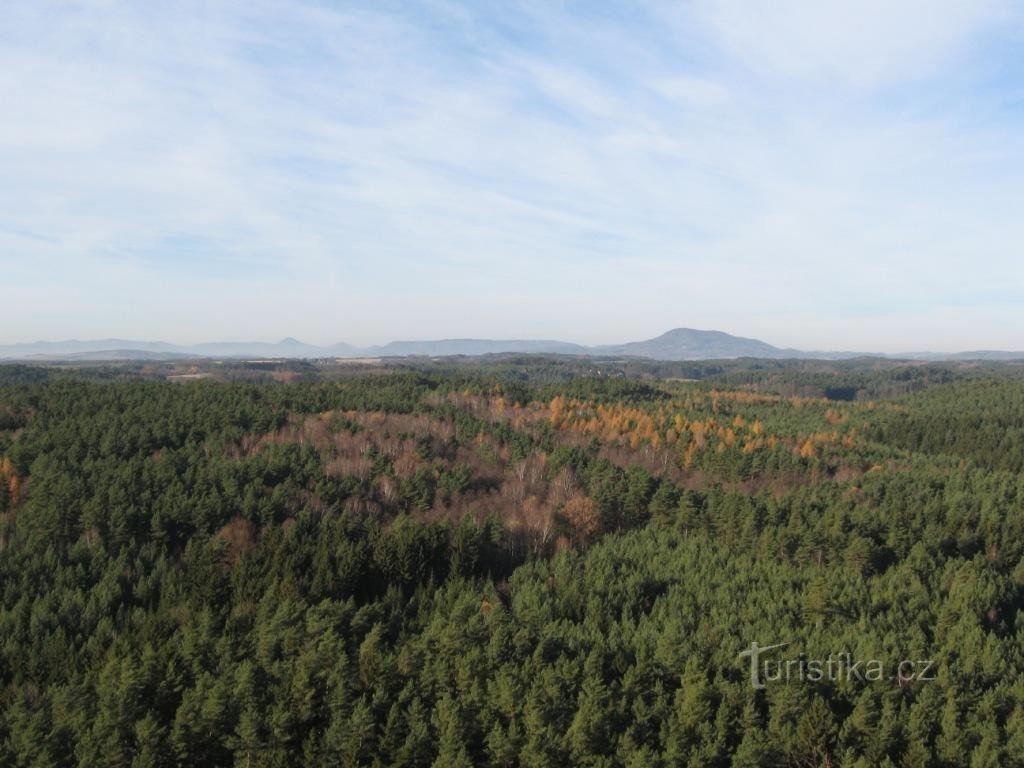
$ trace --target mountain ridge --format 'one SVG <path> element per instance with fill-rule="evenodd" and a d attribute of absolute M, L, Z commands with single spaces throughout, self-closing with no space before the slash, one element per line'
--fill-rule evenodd
<path fill-rule="evenodd" d="M 307 344 L 293 337 L 286 337 L 277 342 L 219 341 L 182 345 L 159 341 L 139 341 L 116 338 L 93 340 L 39 341 L 0 345 L 0 359 L 29 361 L 154 359 L 199 358 L 242 358 L 302 359 L 423 356 L 427 357 L 466 356 L 507 353 L 542 354 L 561 354 L 596 357 L 619 356 L 673 361 L 727 359 L 746 357 L 770 359 L 843 359 L 861 356 L 930 361 L 953 360 L 1024 360 L 1024 352 L 977 350 L 952 353 L 910 352 L 901 354 L 806 351 L 775 346 L 756 338 L 737 336 L 721 331 L 678 327 L 650 339 L 622 343 L 590 346 L 552 339 L 502 339 L 456 338 L 425 340 L 399 340 L 367 347 L 358 347 L 342 342 L 324 346 Z"/>

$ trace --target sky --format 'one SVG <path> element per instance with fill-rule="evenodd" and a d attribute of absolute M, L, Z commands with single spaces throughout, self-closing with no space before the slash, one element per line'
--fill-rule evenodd
<path fill-rule="evenodd" d="M 999 0 L 689 0 L 685 2 L 431 1 L 303 2 L 148 2 L 13 0 L 5 4 L 0 45 L 0 342 L 117 337 L 178 342 L 296 338 L 318 344 L 454 337 L 553 338 L 582 343 L 614 343 L 652 337 L 674 327 L 712 328 L 801 349 L 879 351 L 1024 349 L 1024 3 Z"/>

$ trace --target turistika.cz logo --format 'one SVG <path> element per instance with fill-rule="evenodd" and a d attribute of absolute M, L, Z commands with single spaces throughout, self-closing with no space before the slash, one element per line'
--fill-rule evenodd
<path fill-rule="evenodd" d="M 802 653 L 792 658 L 768 657 L 770 652 L 790 646 L 789 642 L 761 646 L 756 641 L 739 653 L 739 658 L 749 658 L 750 683 L 754 689 L 765 689 L 768 683 L 788 682 L 850 681 L 866 683 L 889 680 L 902 687 L 915 681 L 929 681 L 935 679 L 935 662 L 931 660 L 918 660 L 904 659 L 891 664 L 878 659 L 854 659 L 850 652 L 829 653 L 826 658 L 809 658 Z"/>

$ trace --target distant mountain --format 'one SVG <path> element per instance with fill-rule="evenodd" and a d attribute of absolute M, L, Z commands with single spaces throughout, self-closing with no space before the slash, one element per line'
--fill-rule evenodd
<path fill-rule="evenodd" d="M 498 340 L 476 339 L 445 339 L 434 341 L 397 341 L 378 347 L 370 348 L 367 352 L 377 356 L 426 356 L 479 355 L 511 352 L 516 353 L 541 354 L 565 354 L 584 355 L 592 353 L 590 348 L 572 343 L 547 340 Z"/>
<path fill-rule="evenodd" d="M 349 355 L 356 351 L 349 345 L 341 344 L 326 348 L 305 344 L 293 338 L 286 338 L 277 343 L 263 342 L 211 342 L 192 345 L 176 345 L 163 342 L 153 342 L 117 339 L 109 339 L 90 341 L 73 340 L 53 342 L 42 341 L 0 346 L 0 359 L 39 360 L 84 360 L 169 359 L 185 357 L 264 358 L 304 358 Z"/>
<path fill-rule="evenodd" d="M 31 362 L 105 362 L 128 361 L 155 361 L 187 359 L 194 356 L 185 355 L 173 352 L 159 351 L 148 349 L 104 349 L 102 350 L 88 350 L 58 354 L 33 354 L 9 358 Z M 5 359 L 0 354 L 0 360 Z"/>
<path fill-rule="evenodd" d="M 976 350 L 949 354 L 933 353 L 922 353 L 914 355 L 914 359 L 928 360 L 979 361 L 1007 361 L 1024 360 L 1024 352 L 1019 352 L 992 350 Z"/>
<path fill-rule="evenodd" d="M 181 348 L 179 351 L 205 357 L 252 357 L 283 358 L 306 358 L 327 356 L 325 349 L 321 347 L 306 344 L 289 337 L 276 343 L 258 342 L 225 342 L 203 343 Z"/>
<path fill-rule="evenodd" d="M 126 350 L 155 353 L 173 353 L 179 349 L 175 345 L 159 342 L 132 341 L 121 339 L 102 339 L 100 340 L 72 340 L 52 342 L 41 341 L 8 345 L 0 345 L 0 358 L 12 358 L 21 359 L 45 357 L 64 359 L 77 354 L 88 354 Z"/>
<path fill-rule="evenodd" d="M 668 360 L 726 359 L 745 357 L 774 358 L 801 356 L 796 350 L 784 350 L 756 339 L 734 336 L 720 331 L 685 328 L 676 328 L 650 340 L 633 342 L 617 345 L 598 347 L 594 350 L 606 354 L 632 356 Z"/>
<path fill-rule="evenodd" d="M 290 337 L 277 342 L 214 342 L 186 345 L 120 339 L 49 341 L 0 345 L 0 358 L 31 361 L 86 360 L 90 361 L 192 358 L 278 359 L 429 356 L 434 357 L 462 355 L 469 356 L 504 353 L 598 356 L 625 356 L 676 361 L 727 359 L 743 357 L 767 358 L 840 359 L 872 355 L 844 352 L 810 352 L 777 347 L 757 339 L 734 336 L 720 331 L 676 328 L 652 339 L 613 345 L 589 346 L 554 340 L 527 340 L 451 339 L 415 341 L 396 341 L 380 346 L 360 348 L 343 342 L 327 346 L 310 345 Z M 930 361 L 953 360 L 1024 360 L 1024 352 L 981 351 L 948 354 L 916 353 L 877 356 L 886 358 Z"/>

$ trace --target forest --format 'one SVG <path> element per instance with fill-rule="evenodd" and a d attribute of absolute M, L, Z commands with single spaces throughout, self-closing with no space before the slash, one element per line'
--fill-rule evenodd
<path fill-rule="evenodd" d="M 782 361 L 716 363 L 592 362 L 515 357 L 321 367 L 301 363 L 101 366 L 0 366 L 0 766 L 54 766 L 343 766 L 668 768 L 672 766 L 955 766 L 1024 768 L 1024 372 L 1021 365 Z M 806 660 L 846 652 L 859 659 L 930 661 L 928 678 L 770 680 L 754 687 L 744 649 L 786 643 L 779 656 Z"/>

